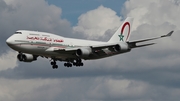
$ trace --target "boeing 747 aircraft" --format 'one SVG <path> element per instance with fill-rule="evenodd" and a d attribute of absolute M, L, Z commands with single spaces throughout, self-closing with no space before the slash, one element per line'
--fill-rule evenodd
<path fill-rule="evenodd" d="M 157 37 L 145 39 L 134 41 L 129 41 L 129 40 L 131 33 L 133 18 L 129 17 L 128 17 L 118 29 L 110 39 L 108 42 L 103 42 L 86 40 L 69 38 L 64 37 L 49 33 L 43 32 L 32 31 L 24 30 L 19 30 L 17 31 L 11 36 L 6 40 L 7 45 L 11 48 L 18 52 L 17 58 L 19 61 L 26 62 L 31 62 L 37 60 L 37 57 L 41 57 L 50 58 L 51 60 L 51 64 L 53 69 L 57 69 L 59 67 L 58 66 L 55 61 L 65 61 L 64 66 L 67 67 L 78 66 L 82 66 L 84 65 L 82 61 L 83 60 L 91 60 L 104 58 L 128 52 L 132 51 L 131 50 L 131 49 L 155 44 L 156 43 L 151 43 L 147 44 L 137 45 L 137 43 L 139 43 L 152 40 L 170 36 L 172 35 L 173 31 L 170 32 L 166 35 L 164 35 Z"/>

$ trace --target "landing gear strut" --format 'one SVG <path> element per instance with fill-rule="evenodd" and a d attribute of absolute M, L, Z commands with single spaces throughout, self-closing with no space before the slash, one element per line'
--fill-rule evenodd
<path fill-rule="evenodd" d="M 56 60 L 54 58 L 53 61 L 51 63 L 53 69 L 57 69 L 58 67 L 57 63 L 56 65 Z"/>

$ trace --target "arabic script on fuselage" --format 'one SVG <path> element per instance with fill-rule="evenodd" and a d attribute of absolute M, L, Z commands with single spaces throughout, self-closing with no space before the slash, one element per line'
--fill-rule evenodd
<path fill-rule="evenodd" d="M 65 41 L 61 39 L 57 39 L 46 37 L 35 37 L 27 36 L 27 39 L 32 40 L 38 40 L 52 42 L 63 42 Z"/>

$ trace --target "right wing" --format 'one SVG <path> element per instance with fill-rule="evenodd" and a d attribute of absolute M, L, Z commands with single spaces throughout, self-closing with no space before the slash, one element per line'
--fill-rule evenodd
<path fill-rule="evenodd" d="M 147 46 L 155 44 L 155 43 L 146 44 L 140 45 L 136 45 L 136 43 L 144 42 L 152 40 L 159 39 L 164 37 L 168 37 L 171 36 L 174 31 L 169 32 L 168 34 L 160 36 L 161 37 L 157 37 L 145 39 L 135 41 L 129 42 L 128 43 L 130 47 L 131 48 L 135 48 Z"/>

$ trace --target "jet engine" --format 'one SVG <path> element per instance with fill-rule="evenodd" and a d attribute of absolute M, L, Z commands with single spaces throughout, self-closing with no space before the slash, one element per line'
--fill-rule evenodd
<path fill-rule="evenodd" d="M 17 57 L 19 61 L 27 62 L 31 62 L 37 60 L 37 57 L 31 54 L 24 54 L 20 53 L 20 55 L 19 53 Z"/>
<path fill-rule="evenodd" d="M 128 44 L 123 43 L 121 44 L 117 44 L 114 46 L 114 50 L 118 52 L 122 51 L 120 52 L 122 52 L 130 50 L 128 46 Z"/>
<path fill-rule="evenodd" d="M 92 49 L 90 48 L 81 48 L 76 51 L 76 55 L 79 57 L 87 57 L 92 53 Z"/>

